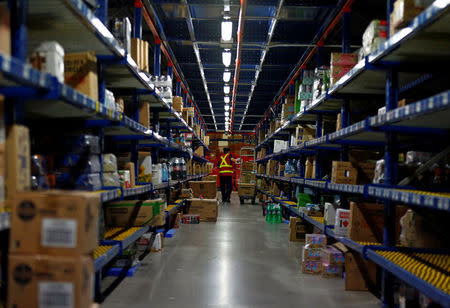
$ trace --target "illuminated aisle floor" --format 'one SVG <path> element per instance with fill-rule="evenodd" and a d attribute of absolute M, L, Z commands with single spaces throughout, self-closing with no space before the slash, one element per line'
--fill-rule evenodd
<path fill-rule="evenodd" d="M 162 253 L 152 253 L 144 259 L 142 266 L 134 277 L 126 278 L 106 300 L 101 307 L 109 308 L 190 307 L 286 307 L 290 306 L 299 307 L 379 307 L 379 300 L 367 292 L 344 292 L 344 281 L 340 279 L 328 279 L 300 273 L 301 243 L 289 243 L 288 225 L 284 224 L 273 225 L 267 224 L 261 214 L 261 206 L 251 205 L 240 206 L 238 196 L 233 192 L 232 204 L 220 209 L 218 223 L 201 223 L 197 225 L 181 225 L 174 238 L 166 239 L 166 247 Z"/>

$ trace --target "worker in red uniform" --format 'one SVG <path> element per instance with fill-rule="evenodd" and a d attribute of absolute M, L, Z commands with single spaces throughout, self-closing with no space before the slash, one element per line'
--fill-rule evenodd
<path fill-rule="evenodd" d="M 224 148 L 224 153 L 220 157 L 218 163 L 220 184 L 222 196 L 222 202 L 230 202 L 230 198 L 232 191 L 232 181 L 234 173 L 234 169 L 232 163 L 240 161 L 239 159 L 235 159 L 230 152 L 230 148 Z"/>

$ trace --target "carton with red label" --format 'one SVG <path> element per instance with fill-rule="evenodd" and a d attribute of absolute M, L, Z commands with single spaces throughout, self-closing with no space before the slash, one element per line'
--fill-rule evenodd
<path fill-rule="evenodd" d="M 336 213 L 335 224 L 334 233 L 339 236 L 347 236 L 347 233 L 348 227 L 350 223 L 350 210 L 342 209 L 337 209 Z"/>

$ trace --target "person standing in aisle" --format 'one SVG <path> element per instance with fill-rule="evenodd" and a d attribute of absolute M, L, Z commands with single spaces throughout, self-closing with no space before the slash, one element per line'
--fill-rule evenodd
<path fill-rule="evenodd" d="M 234 169 L 232 164 L 233 162 L 237 163 L 239 159 L 235 159 L 230 152 L 230 148 L 224 148 L 224 152 L 220 156 L 218 163 L 219 171 L 219 177 L 222 196 L 222 202 L 230 202 L 230 198 L 232 191 L 232 181 L 234 173 Z"/>

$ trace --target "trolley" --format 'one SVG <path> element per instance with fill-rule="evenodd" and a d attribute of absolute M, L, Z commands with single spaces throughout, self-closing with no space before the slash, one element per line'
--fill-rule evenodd
<path fill-rule="evenodd" d="M 242 147 L 240 150 L 240 154 L 241 160 L 239 165 L 238 163 L 239 177 L 239 183 L 238 192 L 240 200 L 241 206 L 245 200 L 251 200 L 252 204 L 255 204 L 256 192 L 256 164 L 254 164 L 255 152 L 254 147 Z"/>

